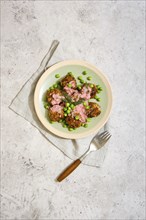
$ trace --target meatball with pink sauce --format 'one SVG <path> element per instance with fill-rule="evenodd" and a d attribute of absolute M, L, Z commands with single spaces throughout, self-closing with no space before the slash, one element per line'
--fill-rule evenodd
<path fill-rule="evenodd" d="M 64 114 L 63 107 L 59 105 L 55 105 L 51 107 L 48 109 L 48 115 L 50 120 L 55 122 L 59 122 L 61 118 L 62 120 L 64 118 Z"/>
<path fill-rule="evenodd" d="M 73 74 L 68 74 L 60 81 L 62 82 L 60 82 L 62 87 L 64 88 L 67 87 L 75 89 L 77 85 L 76 82 L 76 80 L 74 76 L 71 75 Z"/>
<path fill-rule="evenodd" d="M 62 94 L 61 90 L 60 90 L 56 88 L 48 91 L 47 92 L 46 97 L 48 102 L 52 105 L 59 105 L 62 101 L 64 98 L 64 96 Z"/>
<path fill-rule="evenodd" d="M 101 112 L 101 108 L 98 104 L 93 102 L 90 102 L 88 103 L 89 109 L 86 109 L 86 112 L 87 116 L 91 118 L 94 117 L 98 116 Z"/>

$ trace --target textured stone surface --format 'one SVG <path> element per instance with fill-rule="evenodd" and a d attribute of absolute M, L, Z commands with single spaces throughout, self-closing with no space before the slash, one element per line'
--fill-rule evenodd
<path fill-rule="evenodd" d="M 145 219 L 144 206 L 144 149 L 144 55 L 144 1 L 44 1 L 1 1 L 1 14 L 2 44 L 1 48 L 2 58 L 1 78 L 2 82 L 2 135 L 1 160 L 2 164 L 1 173 L 2 178 L 1 195 L 1 219 L 19 219 L 36 219 L 40 220 L 47 219 L 97 219 L 118 220 Z M 25 82 L 37 68 L 53 39 L 58 39 L 61 43 L 51 62 L 71 58 L 84 59 L 94 64 L 107 75 L 112 85 L 114 98 L 113 109 L 110 121 L 112 137 L 110 147 L 104 164 L 101 169 L 81 165 L 71 176 L 61 183 L 57 183 L 53 180 L 71 161 L 43 138 L 39 132 L 23 119 L 8 109 L 8 105 Z"/>

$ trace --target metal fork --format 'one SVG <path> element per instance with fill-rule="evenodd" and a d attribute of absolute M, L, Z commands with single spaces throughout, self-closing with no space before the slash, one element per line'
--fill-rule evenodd
<path fill-rule="evenodd" d="M 95 135 L 91 141 L 89 147 L 85 153 L 79 158 L 72 163 L 57 177 L 57 181 L 60 182 L 64 179 L 75 170 L 88 154 L 91 152 L 98 150 L 104 146 L 110 138 L 111 136 L 111 134 L 107 131 L 105 131 L 100 134 Z"/>

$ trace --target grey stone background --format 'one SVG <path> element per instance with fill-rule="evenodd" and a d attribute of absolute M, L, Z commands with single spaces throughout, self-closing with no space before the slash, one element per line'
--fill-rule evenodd
<path fill-rule="evenodd" d="M 32 220 L 57 219 L 73 219 L 132 220 L 145 219 L 145 208 L 144 195 L 145 189 L 144 174 L 145 170 L 144 141 L 144 77 L 145 49 L 144 28 L 145 1 L 1 1 L 1 93 L 2 112 L 1 117 L 1 178 L 1 219 L 5 220 L 24 219 Z M 114 100 L 112 114 L 110 120 L 110 131 L 113 135 L 103 167 L 99 169 L 82 165 L 62 183 L 57 183 L 53 180 L 71 161 L 52 145 L 43 138 L 39 132 L 26 121 L 8 109 L 9 104 L 27 79 L 35 72 L 54 38 L 60 40 L 60 45 L 51 62 L 67 59 L 81 59 L 89 61 L 106 74 L 112 85 Z"/>

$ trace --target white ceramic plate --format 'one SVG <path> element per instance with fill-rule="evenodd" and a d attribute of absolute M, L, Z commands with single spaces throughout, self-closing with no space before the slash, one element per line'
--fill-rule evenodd
<path fill-rule="evenodd" d="M 85 137 L 94 133 L 98 132 L 100 128 L 102 128 L 107 121 L 109 117 L 111 111 L 112 103 L 112 94 L 110 85 L 106 77 L 94 66 L 84 61 L 74 60 L 66 60 L 68 61 L 63 61 L 56 64 L 50 67 L 40 78 L 36 86 L 34 96 L 34 104 L 37 116 L 46 129 L 51 132 L 58 136 L 65 138 L 72 139 L 76 139 Z M 65 76 L 68 72 L 72 72 L 73 74 L 76 78 L 81 75 L 84 77 L 82 78 L 86 80 L 87 75 L 92 77 L 91 83 L 98 84 L 102 87 L 103 91 L 99 94 L 100 99 L 101 97 L 101 102 L 99 103 L 101 107 L 101 113 L 98 117 L 92 118 L 88 125 L 88 128 L 81 127 L 73 131 L 68 131 L 68 129 L 67 128 L 63 128 L 61 124 L 57 122 L 50 124 L 49 119 L 48 121 L 47 111 L 44 107 L 43 100 L 44 95 L 48 88 L 53 85 L 56 81 L 55 75 L 59 73 L 61 77 Z M 82 74 L 82 73 L 85 70 L 88 74 L 84 76 Z"/>

